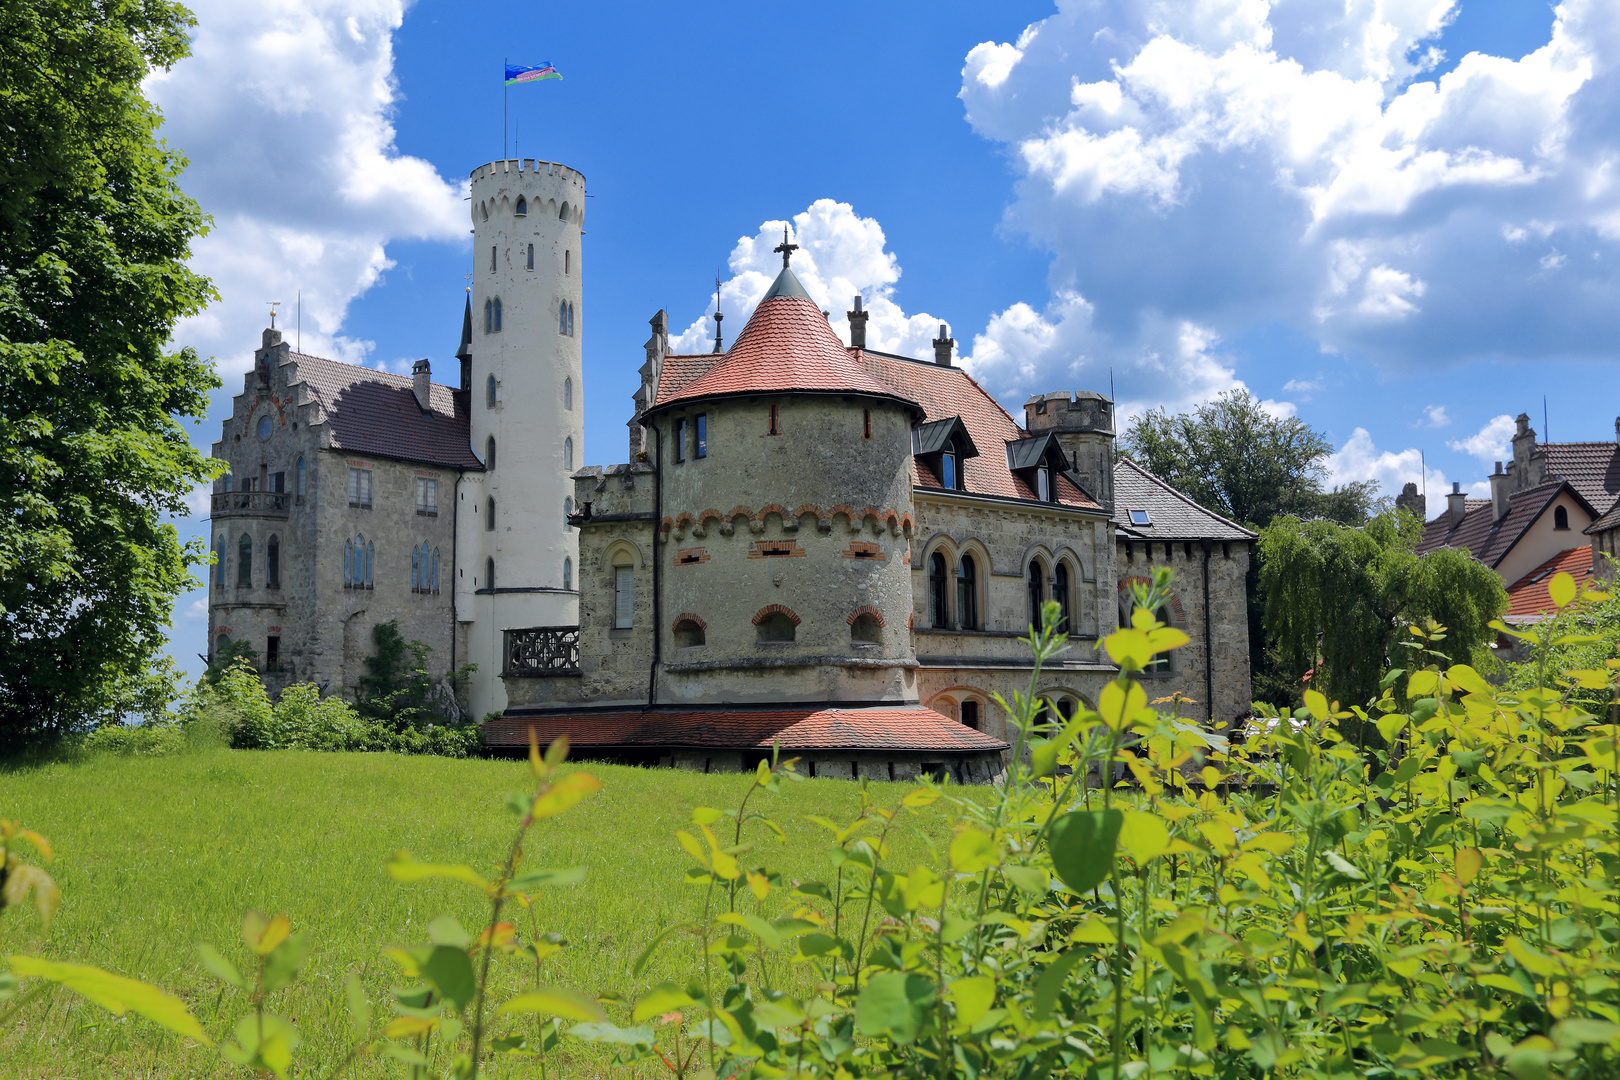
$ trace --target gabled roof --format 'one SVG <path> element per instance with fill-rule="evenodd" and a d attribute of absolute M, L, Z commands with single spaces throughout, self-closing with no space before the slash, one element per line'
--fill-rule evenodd
<path fill-rule="evenodd" d="M 1122 457 L 1114 464 L 1114 522 L 1122 535 L 1132 538 L 1171 540 L 1220 540 L 1253 541 L 1258 535 L 1205 508 L 1132 460 Z M 1132 524 L 1129 513 L 1131 509 L 1148 511 L 1150 525 Z"/>
<path fill-rule="evenodd" d="M 784 268 L 728 351 L 717 360 L 676 387 L 661 375 L 658 395 L 650 412 L 686 401 L 751 394 L 806 393 L 859 395 L 897 400 L 915 409 L 917 404 L 872 377 L 852 359 L 822 313 L 788 269 Z"/>
<path fill-rule="evenodd" d="M 1583 532 L 1587 534 L 1594 534 L 1606 532 L 1620 526 L 1620 501 L 1584 529 Z"/>
<path fill-rule="evenodd" d="M 417 403 L 411 378 L 295 352 L 288 356 L 297 366 L 297 381 L 306 384 L 325 415 L 334 448 L 375 456 L 478 471 L 484 467 L 470 449 L 469 417 L 456 413 L 452 387 L 430 383 L 430 411 L 424 412 Z"/>
<path fill-rule="evenodd" d="M 1507 591 L 1511 605 L 1501 619 L 1511 625 L 1528 625 L 1539 621 L 1555 610 L 1556 606 L 1551 600 L 1548 582 L 1558 572 L 1570 573 L 1578 586 L 1583 586 L 1593 578 L 1593 550 L 1588 544 L 1561 552 L 1510 586 Z"/>
<path fill-rule="evenodd" d="M 1620 498 L 1620 443 L 1611 442 L 1542 443 L 1538 448 L 1545 456 L 1549 479 L 1554 477 L 1565 480 L 1599 513 L 1610 510 Z"/>
<path fill-rule="evenodd" d="M 769 750 L 775 743 L 785 750 L 854 750 L 960 754 L 1001 752 L 1008 744 L 920 705 L 863 708 L 732 708 L 692 710 L 670 709 L 525 715 L 518 711 L 481 725 L 484 744 L 493 747 L 526 747 L 531 726 L 542 746 L 565 734 L 578 749 L 722 749 Z"/>
<path fill-rule="evenodd" d="M 992 448 L 962 462 L 964 493 L 1036 501 L 1036 493 L 1023 478 L 1009 469 L 1005 454 L 996 448 L 1028 438 L 1028 434 L 964 369 L 874 351 L 851 349 L 852 358 L 876 379 L 892 387 L 901 396 L 920 405 L 929 421 L 959 417 L 977 448 Z M 1054 479 L 1059 504 L 1073 509 L 1100 510 L 1100 506 L 1062 473 Z M 923 459 L 913 457 L 913 480 L 919 489 L 943 489 L 942 483 Z"/>
<path fill-rule="evenodd" d="M 1428 522 L 1416 549 L 1419 554 L 1445 547 L 1466 549 L 1478 560 L 1493 568 L 1497 567 L 1529 528 L 1539 519 L 1560 493 L 1566 491 L 1590 514 L 1597 516 L 1590 504 L 1572 484 L 1564 480 L 1556 480 L 1509 495 L 1507 512 L 1500 522 L 1494 522 L 1491 500 L 1467 499 L 1462 521 L 1453 529 L 1449 511 Z"/>
<path fill-rule="evenodd" d="M 1053 453 L 1057 458 L 1056 464 L 1059 469 L 1067 467 L 1067 460 L 1055 434 L 1047 432 L 1043 434 L 1006 442 L 1006 451 L 1009 468 L 1015 471 L 1035 468 L 1044 461 L 1051 465 Z"/>
<path fill-rule="evenodd" d="M 922 423 L 913 429 L 913 454 L 929 454 L 942 451 L 950 439 L 955 435 L 958 455 L 964 460 L 978 455 L 979 451 L 972 441 L 971 436 L 959 415 Z"/>

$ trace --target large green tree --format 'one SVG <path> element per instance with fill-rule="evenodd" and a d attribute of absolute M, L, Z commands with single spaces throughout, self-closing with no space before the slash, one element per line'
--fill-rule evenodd
<path fill-rule="evenodd" d="M 1280 514 L 1327 518 L 1347 524 L 1362 524 L 1375 505 L 1377 487 L 1372 481 L 1327 487 L 1326 460 L 1334 448 L 1324 435 L 1296 417 L 1283 417 L 1269 411 L 1245 389 L 1223 393 L 1188 412 L 1173 415 L 1160 408 L 1134 418 L 1122 437 L 1124 451 L 1149 470 L 1210 509 L 1250 527 L 1263 528 Z"/>
<path fill-rule="evenodd" d="M 1387 666 L 1406 666 L 1410 657 L 1397 649 L 1397 643 L 1413 641 L 1408 629 L 1432 620 L 1447 628 L 1441 646 L 1454 662 L 1467 663 L 1476 649 L 1495 636 L 1487 624 L 1507 608 L 1508 598 L 1498 575 L 1465 551 L 1444 548 L 1419 556 L 1414 550 L 1422 524 L 1403 510 L 1375 516 L 1365 527 L 1350 527 L 1319 519 L 1278 518 L 1260 534 L 1260 579 L 1265 600 L 1264 627 L 1284 671 L 1296 685 L 1309 671 L 1312 686 L 1345 705 L 1362 704 L 1377 695 L 1380 674 Z"/>
<path fill-rule="evenodd" d="M 210 284 L 185 266 L 190 242 L 205 231 L 206 218 L 176 182 L 185 161 L 158 138 L 159 114 L 142 92 L 142 79 L 186 56 L 192 17 L 185 7 L 158 0 L 0 0 L 0 539 L 0 745 L 36 740 L 163 703 L 171 682 L 161 656 L 175 596 L 195 584 L 189 568 L 208 558 L 201 543 L 183 544 L 165 516 L 186 512 L 185 495 L 214 474 L 208 460 L 192 446 L 179 420 L 201 416 L 218 378 L 192 350 L 168 347 L 177 320 L 202 309 L 213 295 Z"/>

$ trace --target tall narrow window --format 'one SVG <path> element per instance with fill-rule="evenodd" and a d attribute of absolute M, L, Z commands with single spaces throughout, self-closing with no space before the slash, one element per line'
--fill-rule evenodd
<path fill-rule="evenodd" d="M 571 337 L 575 336 L 575 306 L 571 301 L 567 306 L 567 335 Z"/>
<path fill-rule="evenodd" d="M 494 330 L 499 333 L 502 328 L 502 303 L 499 297 L 494 299 Z"/>
<path fill-rule="evenodd" d="M 1554 509 L 1554 529 L 1557 531 L 1567 531 L 1569 527 L 1568 512 L 1566 507 L 1559 506 Z"/>
<path fill-rule="evenodd" d="M 532 271 L 534 268 L 534 245 L 530 243 L 527 247 L 527 270 Z"/>
<path fill-rule="evenodd" d="M 633 566 L 615 566 L 615 604 L 614 629 L 632 628 L 633 623 Z"/>
<path fill-rule="evenodd" d="M 863 409 L 863 438 L 868 439 L 872 438 L 871 415 L 870 409 Z"/>
<path fill-rule="evenodd" d="M 485 462 L 486 470 L 493 470 L 496 465 L 496 441 L 493 435 L 489 435 L 486 441 L 486 455 Z"/>
<path fill-rule="evenodd" d="M 418 477 L 416 481 L 416 510 L 419 515 L 430 516 L 437 516 L 436 498 L 437 480 Z"/>
<path fill-rule="evenodd" d="M 563 450 L 564 465 L 565 469 L 572 470 L 574 467 L 574 458 L 573 445 L 571 437 L 566 437 Z"/>
<path fill-rule="evenodd" d="M 1043 465 L 1037 469 L 1037 495 L 1039 500 L 1045 502 L 1052 502 L 1050 471 L 1047 466 Z"/>
<path fill-rule="evenodd" d="M 497 270 L 497 248 L 493 245 L 491 249 L 490 270 L 492 272 Z"/>
<path fill-rule="evenodd" d="M 695 419 L 695 437 L 694 458 L 705 458 L 707 454 L 707 421 L 706 414 L 699 414 Z"/>
<path fill-rule="evenodd" d="M 565 275 L 570 274 L 571 272 L 571 250 L 565 250 Z"/>
<path fill-rule="evenodd" d="M 367 469 L 351 468 L 349 472 L 349 506 L 369 508 L 371 504 L 371 471 Z"/>
<path fill-rule="evenodd" d="M 354 559 L 353 541 L 346 539 L 344 548 L 343 565 L 343 579 L 345 587 L 351 587 L 354 581 L 353 565 Z"/>
<path fill-rule="evenodd" d="M 431 591 L 436 594 L 439 590 L 439 577 L 440 557 L 438 548 L 432 550 L 431 562 L 430 585 Z"/>
<path fill-rule="evenodd" d="M 971 554 L 964 554 L 958 566 L 957 577 L 957 609 L 958 623 L 962 629 L 978 629 L 976 562 Z"/>
<path fill-rule="evenodd" d="M 266 587 L 271 588 L 279 588 L 280 584 L 279 575 L 279 564 L 280 544 L 278 535 L 273 534 L 267 539 L 266 552 Z"/>
<path fill-rule="evenodd" d="M 571 557 L 565 557 L 563 565 L 563 588 L 566 590 L 572 590 L 573 586 L 573 566 Z"/>
<path fill-rule="evenodd" d="M 486 531 L 494 531 L 495 527 L 496 513 L 495 501 L 493 497 L 486 497 L 486 510 L 485 523 Z"/>
<path fill-rule="evenodd" d="M 769 405 L 768 430 L 768 435 L 780 435 L 779 414 L 778 405 L 774 404 Z"/>
<path fill-rule="evenodd" d="M 1070 614 L 1070 574 L 1066 563 L 1060 562 L 1055 567 L 1053 579 L 1053 599 L 1058 603 L 1060 610 L 1059 630 L 1066 634 L 1070 632 L 1071 625 Z"/>
<path fill-rule="evenodd" d="M 568 334 L 568 306 L 565 300 L 559 303 L 558 312 L 559 317 L 558 328 L 559 334 L 565 336 Z"/>
<path fill-rule="evenodd" d="M 566 497 L 564 505 L 564 514 L 563 516 L 565 528 L 571 527 L 570 523 L 570 519 L 573 515 L 574 509 L 572 497 Z"/>
<path fill-rule="evenodd" d="M 216 564 L 214 570 L 214 583 L 222 588 L 226 583 L 226 558 L 227 548 L 225 536 L 220 536 L 216 542 L 215 549 Z"/>
<path fill-rule="evenodd" d="M 1045 567 L 1037 560 L 1031 560 L 1028 569 L 1027 586 L 1029 610 L 1029 624 L 1038 632 L 1041 628 L 1041 610 L 1045 597 Z"/>
<path fill-rule="evenodd" d="M 354 582 L 356 586 L 370 587 L 372 583 L 372 563 L 374 552 L 374 546 L 364 538 L 363 534 L 357 534 L 355 541 L 354 572 Z"/>
<path fill-rule="evenodd" d="M 248 534 L 244 533 L 240 537 L 238 545 L 237 568 L 237 587 L 251 587 L 252 577 L 252 540 Z"/>
<path fill-rule="evenodd" d="M 495 563 L 493 557 L 486 559 L 486 586 L 492 593 L 495 587 Z"/>
<path fill-rule="evenodd" d="M 484 312 L 484 330 L 485 334 L 493 332 L 494 325 L 493 318 L 493 300 L 486 300 Z"/>
<path fill-rule="evenodd" d="M 947 560 L 944 554 L 936 551 L 930 558 L 929 570 L 930 622 L 934 628 L 948 628 L 950 624 L 948 605 L 949 601 Z"/>
<path fill-rule="evenodd" d="M 941 484 L 945 489 L 952 490 L 957 489 L 957 458 L 955 453 L 949 450 L 941 454 Z"/>
<path fill-rule="evenodd" d="M 564 391 L 564 405 L 566 410 L 573 410 L 573 386 L 571 377 L 565 378 Z"/>
<path fill-rule="evenodd" d="M 302 500 L 307 495 L 307 469 L 304 457 L 299 457 L 296 462 L 295 473 L 295 494 L 297 499 Z"/>
<path fill-rule="evenodd" d="M 525 198 L 520 195 L 515 204 L 515 216 L 526 216 L 527 206 Z"/>
<path fill-rule="evenodd" d="M 495 408 L 497 403 L 497 383 L 496 378 L 492 372 L 487 378 L 486 383 L 486 408 Z"/>
<path fill-rule="evenodd" d="M 266 661 L 265 668 L 267 672 L 277 672 L 281 671 L 280 656 L 280 635 L 268 635 L 266 642 Z"/>
<path fill-rule="evenodd" d="M 673 459 L 675 463 L 683 463 L 686 458 L 687 423 L 683 417 L 675 422 L 673 444 Z"/>
<path fill-rule="evenodd" d="M 413 547 L 411 561 L 411 592 L 420 592 L 422 587 L 421 576 L 421 567 L 422 551 L 421 547 Z"/>
<path fill-rule="evenodd" d="M 961 703 L 961 721 L 967 728 L 979 729 L 979 702 L 966 700 Z"/>

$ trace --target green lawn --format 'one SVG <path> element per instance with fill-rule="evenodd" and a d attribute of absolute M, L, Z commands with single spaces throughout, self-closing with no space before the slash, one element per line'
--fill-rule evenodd
<path fill-rule="evenodd" d="M 0 771 L 0 816 L 18 819 L 52 839 L 63 903 L 47 938 L 30 911 L 8 911 L 0 925 L 0 950 L 87 963 L 157 984 L 183 997 L 211 1036 L 224 1035 L 244 1010 L 236 991 L 223 993 L 195 958 L 195 943 L 208 940 L 242 963 L 240 920 L 248 909 L 289 914 L 296 929 L 310 928 L 314 945 L 303 978 L 275 1004 L 303 1033 L 297 1075 L 320 1076 L 348 1047 L 343 985 L 350 971 L 361 974 L 381 1021 L 387 1018 L 388 987 L 402 982 L 383 947 L 424 942 L 429 920 L 450 913 L 476 934 L 488 915 L 485 902 L 467 886 L 438 880 L 405 886 L 388 879 L 382 862 L 401 847 L 423 861 L 466 862 L 486 872 L 505 855 L 516 819 L 503 806 L 505 794 L 529 786 L 526 763 L 382 755 L 218 750 L 160 759 L 101 758 Z M 652 935 L 695 909 L 703 894 L 680 880 L 690 861 L 672 838 L 696 805 L 735 806 L 750 778 L 582 764 L 606 783 L 602 793 L 531 833 L 529 866 L 587 866 L 586 883 L 549 893 L 541 912 L 541 929 L 562 932 L 570 945 L 551 962 L 554 982 L 594 993 L 615 991 L 631 999 L 654 981 L 685 978 L 698 968 L 693 945 L 673 938 L 640 981 L 631 976 L 630 965 Z M 0 1075 L 11 1077 L 194 1077 L 241 1074 L 220 1065 L 217 1051 L 195 1047 L 132 1015 L 120 1019 L 60 991 L 29 1006 L 0 1035 Z M 825 832 L 804 819 L 813 813 L 848 821 L 859 809 L 859 788 L 852 782 L 819 779 L 754 798 L 789 836 L 785 846 L 757 826 L 759 850 L 742 861 L 781 869 L 788 878 L 827 877 Z M 926 857 L 923 838 L 896 830 L 892 860 L 907 867 Z M 602 1058 L 577 1049 L 563 1076 L 603 1076 Z M 374 1060 L 346 1075 L 402 1076 L 398 1068 Z M 879 803 L 894 806 L 905 785 L 873 785 Z M 514 990 L 525 976 L 515 961 L 507 961 L 502 981 Z"/>

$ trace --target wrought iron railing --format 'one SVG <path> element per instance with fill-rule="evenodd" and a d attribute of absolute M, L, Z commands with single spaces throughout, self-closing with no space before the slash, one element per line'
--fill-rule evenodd
<path fill-rule="evenodd" d="M 286 517 L 293 497 L 291 493 L 254 491 L 231 491 L 211 494 L 211 515 L 216 516 L 249 515 Z"/>
<path fill-rule="evenodd" d="M 518 676 L 567 676 L 580 674 L 579 626 L 564 626 L 560 627 L 540 627 L 505 631 L 505 675 Z"/>

